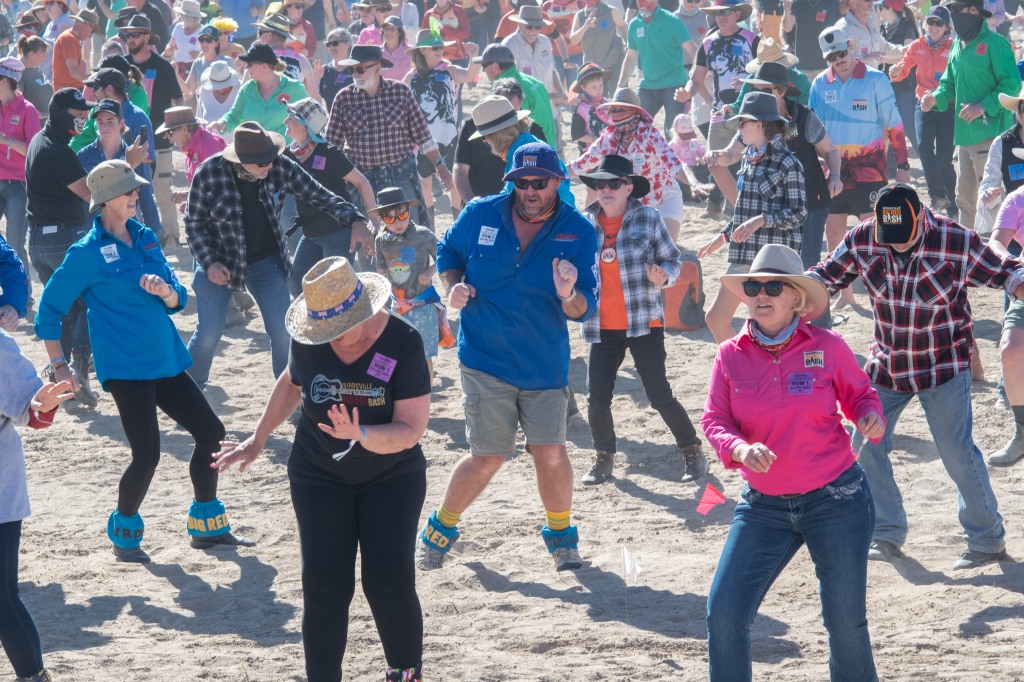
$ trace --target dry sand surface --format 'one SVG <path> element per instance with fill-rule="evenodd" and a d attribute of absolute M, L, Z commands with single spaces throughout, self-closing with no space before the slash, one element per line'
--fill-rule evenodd
<path fill-rule="evenodd" d="M 189 548 L 184 520 L 192 496 L 186 468 L 192 445 L 187 433 L 162 416 L 164 457 L 142 511 L 147 523 L 145 546 L 155 561 L 149 566 L 116 564 L 105 534 L 105 520 L 115 504 L 117 481 L 130 456 L 113 401 L 106 393 L 92 412 L 70 403 L 46 432 L 24 430 L 34 515 L 25 522 L 21 562 L 22 594 L 40 628 L 47 666 L 60 681 L 304 680 L 300 630 L 302 612 L 298 539 L 284 471 L 294 427 L 285 423 L 270 441 L 264 457 L 245 473 L 222 476 L 220 491 L 236 529 L 260 541 L 254 549 L 201 552 Z M 574 507 L 586 567 L 576 572 L 556 573 L 538 534 L 543 518 L 530 459 L 520 448 L 460 523 L 463 536 L 443 570 L 417 575 L 424 616 L 426 679 L 447 681 L 706 680 L 705 601 L 742 480 L 713 462 L 709 479 L 728 499 L 704 517 L 694 511 L 704 486 L 682 485 L 669 433 L 647 400 L 629 359 L 620 371 L 614 405 L 619 441 L 615 481 L 592 489 L 576 484 Z M 964 546 L 956 516 L 956 493 L 939 460 L 922 413 L 914 402 L 902 419 L 892 458 L 911 522 L 905 560 L 869 565 L 869 621 L 879 674 L 886 680 L 1024 680 L 1024 565 L 1008 562 L 967 573 L 949 570 Z M 827 648 L 812 565 L 802 549 L 767 597 L 751 628 L 756 679 L 827 680 Z M 268 346 L 259 317 L 225 333 L 207 395 L 232 435 L 250 434 L 272 387 Z M 429 464 L 425 518 L 438 503 L 453 465 L 466 451 L 456 353 L 443 350 L 437 362 L 431 420 L 422 442 Z M 974 384 L 975 439 L 984 452 L 1001 447 L 1010 434 L 1011 414 L 996 407 L 1001 293 L 984 289 L 971 296 L 988 381 Z M 673 387 L 695 423 L 701 414 L 716 345 L 708 331 L 668 334 L 668 372 Z M 345 680 L 382 680 L 385 661 L 368 607 L 359 588 L 353 601 Z M 992 471 L 1012 556 L 1024 556 L 1024 464 L 1014 469 Z M 861 306 L 837 330 L 862 359 L 871 339 L 871 313 Z M 593 452 L 588 426 L 579 419 L 569 429 L 569 451 L 577 480 L 589 468 Z M 690 250 L 707 241 L 718 227 L 689 207 L 679 242 Z M 586 346 L 574 328 L 571 379 L 585 416 Z M 44 348 L 24 321 L 14 336 L 39 367 L 45 363 Z M 709 302 L 725 265 L 724 249 L 703 263 Z M 190 281 L 191 257 L 183 248 L 168 254 L 186 285 Z M 197 323 L 194 300 L 175 322 L 186 341 Z M 641 569 L 637 581 L 624 578 L 621 549 L 627 546 Z M 2 660 L 0 678 L 13 676 L 8 663 Z"/>

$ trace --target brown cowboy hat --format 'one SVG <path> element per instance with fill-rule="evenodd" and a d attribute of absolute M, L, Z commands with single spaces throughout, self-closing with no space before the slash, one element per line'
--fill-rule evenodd
<path fill-rule="evenodd" d="M 283 136 L 274 132 L 268 132 L 256 121 L 245 121 L 235 129 L 233 142 L 225 148 L 221 155 L 228 160 L 235 163 L 254 164 L 266 163 L 275 160 L 285 151 L 287 144 Z"/>

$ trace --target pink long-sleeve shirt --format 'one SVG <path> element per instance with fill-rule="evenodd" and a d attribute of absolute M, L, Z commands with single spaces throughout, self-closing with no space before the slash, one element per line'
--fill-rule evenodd
<path fill-rule="evenodd" d="M 721 345 L 712 370 L 710 388 L 701 423 L 707 438 L 726 468 L 737 469 L 752 488 L 766 495 L 802 494 L 821 487 L 833 480 L 853 464 L 855 457 L 837 405 L 853 423 L 871 412 L 882 414 L 880 401 L 853 353 L 840 336 L 802 322 L 797 326 L 792 340 L 777 358 L 755 345 L 750 336 L 748 321 L 741 333 Z M 767 473 L 756 473 L 730 458 L 736 445 L 756 442 L 764 443 L 777 456 Z"/>
<path fill-rule="evenodd" d="M 203 128 L 197 128 L 189 142 L 182 150 L 185 155 L 186 177 L 190 185 L 200 164 L 208 158 L 226 149 L 226 143 L 222 137 Z"/>

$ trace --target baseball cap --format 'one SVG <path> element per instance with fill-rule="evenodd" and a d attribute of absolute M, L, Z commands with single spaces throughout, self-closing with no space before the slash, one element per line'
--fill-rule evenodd
<path fill-rule="evenodd" d="M 109 67 L 98 69 L 84 84 L 94 88 L 112 86 L 123 92 L 127 90 L 127 84 L 125 76 L 118 68 Z"/>
<path fill-rule="evenodd" d="M 196 37 L 203 36 L 209 36 L 215 40 L 219 40 L 220 35 L 220 31 L 214 26 L 208 24 L 203 26 L 199 31 Z"/>
<path fill-rule="evenodd" d="M 926 18 L 937 18 L 947 25 L 951 25 L 951 19 L 949 11 L 946 7 L 938 6 L 933 6 L 929 12 Z"/>
<path fill-rule="evenodd" d="M 59 89 L 54 95 L 50 103 L 66 111 L 72 109 L 87 111 L 94 107 L 96 103 L 87 101 L 79 90 L 69 87 Z"/>
<path fill-rule="evenodd" d="M 825 57 L 835 52 L 849 49 L 849 38 L 844 29 L 835 27 L 830 27 L 821 32 L 819 36 L 819 47 Z"/>
<path fill-rule="evenodd" d="M 488 64 L 493 63 L 515 63 L 515 58 L 511 50 L 507 46 L 495 43 L 487 46 L 481 55 L 473 59 L 474 63 Z"/>
<path fill-rule="evenodd" d="M 522 145 L 514 153 L 511 170 L 503 177 L 503 181 L 510 181 L 524 177 L 543 177 L 568 179 L 555 150 L 549 145 L 542 142 L 535 142 Z"/>
<path fill-rule="evenodd" d="M 90 114 L 90 118 L 96 118 L 97 114 L 104 112 L 113 114 L 117 118 L 122 118 L 122 112 L 120 103 L 112 99 L 104 99 L 99 102 Z"/>
<path fill-rule="evenodd" d="M 24 67 L 23 63 L 13 56 L 9 56 L 0 61 L 0 77 L 5 77 L 10 78 L 16 82 L 20 82 Z"/>
<path fill-rule="evenodd" d="M 879 190 L 874 208 L 875 218 L 875 242 L 881 244 L 904 244 L 914 241 L 918 232 L 918 219 L 922 206 L 916 191 L 908 185 L 900 183 L 892 183 Z"/>

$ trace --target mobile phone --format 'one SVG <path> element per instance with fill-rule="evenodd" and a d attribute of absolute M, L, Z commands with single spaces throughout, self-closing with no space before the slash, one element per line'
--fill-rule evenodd
<path fill-rule="evenodd" d="M 147 143 L 149 138 L 149 130 L 147 125 L 142 125 L 140 129 L 140 135 L 142 143 Z"/>

